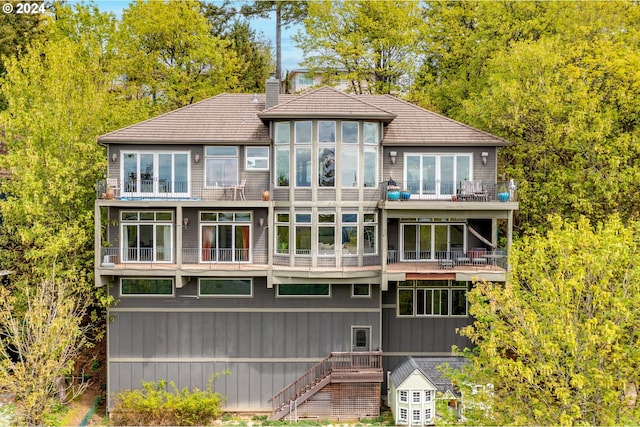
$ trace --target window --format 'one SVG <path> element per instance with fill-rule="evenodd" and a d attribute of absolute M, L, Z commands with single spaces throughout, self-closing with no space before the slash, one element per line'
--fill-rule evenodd
<path fill-rule="evenodd" d="M 121 230 L 123 249 L 122 247 L 123 259 L 127 262 L 172 262 L 173 234 L 173 212 L 167 211 L 121 211 Z"/>
<path fill-rule="evenodd" d="M 313 77 L 309 77 L 305 75 L 301 74 L 297 75 L 297 81 L 298 85 L 305 86 L 312 86 L 314 83 Z"/>
<path fill-rule="evenodd" d="M 276 254 L 289 254 L 289 242 L 290 244 L 289 235 L 290 226 L 289 221 L 290 215 L 287 213 L 276 213 L 275 217 L 276 239 Z"/>
<path fill-rule="evenodd" d="M 296 121 L 294 128 L 294 138 L 295 144 L 311 144 L 312 140 L 312 121 Z"/>
<path fill-rule="evenodd" d="M 412 260 L 427 260 L 452 259 L 454 256 L 465 252 L 465 245 L 466 225 L 463 223 L 447 223 L 440 222 L 436 223 L 417 223 L 415 224 L 403 223 L 401 240 L 402 244 L 401 261 Z"/>
<path fill-rule="evenodd" d="M 311 255 L 311 214 L 295 214 L 295 241 L 296 245 L 295 250 L 296 255 Z"/>
<path fill-rule="evenodd" d="M 295 146 L 295 167 L 296 187 L 310 187 L 311 185 L 312 174 L 311 151 L 311 147 L 303 147 Z"/>
<path fill-rule="evenodd" d="M 342 122 L 342 137 L 341 139 L 343 144 L 358 144 L 359 140 L 359 133 L 358 122 Z"/>
<path fill-rule="evenodd" d="M 252 283 L 251 279 L 237 279 L 227 278 L 223 279 L 209 278 L 200 278 L 198 284 L 198 294 L 202 296 L 219 296 L 228 297 L 232 296 L 236 297 L 243 296 L 252 296 Z"/>
<path fill-rule="evenodd" d="M 449 280 L 429 281 L 408 281 L 398 282 L 397 297 L 397 312 L 399 317 L 406 316 L 418 317 L 427 316 L 467 316 L 468 314 L 466 295 L 469 283 Z"/>
<path fill-rule="evenodd" d="M 330 143 L 335 144 L 336 140 L 336 121 L 318 121 L 318 143 Z"/>
<path fill-rule="evenodd" d="M 347 145 L 343 144 L 341 148 L 341 173 L 342 187 L 347 188 L 358 187 L 358 176 L 359 172 L 358 167 L 358 153 L 359 147 L 356 145 Z"/>
<path fill-rule="evenodd" d="M 318 296 L 330 296 L 330 284 L 279 284 L 277 291 L 279 296 L 301 296 L 305 297 Z"/>
<path fill-rule="evenodd" d="M 401 423 L 406 424 L 408 421 L 408 410 L 405 408 L 400 408 L 399 413 L 399 417 L 398 422 Z"/>
<path fill-rule="evenodd" d="M 205 187 L 212 188 L 220 186 L 225 186 L 236 185 L 238 181 L 238 147 L 232 146 L 209 146 L 205 148 Z"/>
<path fill-rule="evenodd" d="M 281 187 L 288 187 L 290 178 L 290 122 L 277 122 L 275 125 L 275 132 L 274 141 L 276 146 L 275 149 L 275 162 L 276 186 Z"/>
<path fill-rule="evenodd" d="M 343 256 L 356 255 L 358 254 L 358 213 L 342 213 L 342 229 L 341 233 L 342 245 L 342 252 Z"/>
<path fill-rule="evenodd" d="M 251 213 L 247 212 L 200 212 L 200 219 L 201 246 L 200 251 L 200 262 L 250 262 L 251 252 Z"/>
<path fill-rule="evenodd" d="M 245 170 L 251 170 L 262 171 L 269 170 L 269 147 L 246 147 L 246 161 Z"/>
<path fill-rule="evenodd" d="M 413 409 L 412 412 L 412 423 L 413 425 L 417 425 L 421 424 L 421 411 L 418 409 Z"/>
<path fill-rule="evenodd" d="M 431 390 L 425 390 L 425 402 L 431 402 L 433 399 L 433 391 Z M 430 418 L 429 416 L 428 418 Z"/>
<path fill-rule="evenodd" d="M 408 403 L 408 391 L 404 390 L 400 391 L 399 392 L 399 401 L 403 403 Z"/>
<path fill-rule="evenodd" d="M 378 123 L 369 122 L 365 122 L 363 126 L 364 144 L 371 144 L 378 145 L 379 141 Z"/>
<path fill-rule="evenodd" d="M 412 403 L 421 403 L 421 392 L 419 391 L 413 391 L 412 394 Z"/>
<path fill-rule="evenodd" d="M 274 140 L 275 144 L 290 144 L 290 122 L 276 122 L 275 125 L 275 135 Z"/>
<path fill-rule="evenodd" d="M 335 146 L 321 146 L 318 150 L 318 187 L 335 187 Z"/>
<path fill-rule="evenodd" d="M 364 187 L 373 187 L 377 186 L 378 166 L 378 147 L 369 147 L 365 146 L 364 151 Z"/>
<path fill-rule="evenodd" d="M 121 296 L 135 296 L 142 295 L 140 296 L 165 295 L 173 295 L 173 279 L 143 278 L 122 278 L 120 281 L 120 292 Z"/>
<path fill-rule="evenodd" d="M 363 242 L 363 250 L 365 255 L 369 254 L 377 254 L 377 246 L 376 242 L 377 230 L 377 218 L 376 214 L 364 214 L 364 224 L 363 231 L 364 229 Z"/>
<path fill-rule="evenodd" d="M 413 197 L 420 198 L 448 198 L 456 193 L 461 181 L 471 179 L 471 154 L 406 154 L 405 163 L 405 175 L 404 179 L 407 187 Z"/>
<path fill-rule="evenodd" d="M 132 197 L 173 196 L 184 196 L 189 194 L 189 152 L 129 152 L 123 151 L 122 156 L 122 162 L 124 182 L 123 195 Z"/>
<path fill-rule="evenodd" d="M 335 214 L 331 213 L 320 213 L 318 216 L 318 255 L 333 255 L 335 252 Z"/>
<path fill-rule="evenodd" d="M 371 286 L 368 284 L 355 284 L 353 285 L 352 286 L 352 297 L 370 297 L 371 295 Z"/>
<path fill-rule="evenodd" d="M 432 419 L 432 413 L 431 408 L 427 408 L 426 410 L 425 408 L 425 424 L 431 421 Z"/>

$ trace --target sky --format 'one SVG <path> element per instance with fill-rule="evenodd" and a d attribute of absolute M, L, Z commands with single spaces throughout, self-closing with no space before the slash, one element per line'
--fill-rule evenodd
<path fill-rule="evenodd" d="M 298 62 L 302 60 L 302 54 L 301 50 L 297 49 L 291 38 L 301 27 L 295 26 L 287 29 L 283 28 L 282 33 L 282 68 L 283 72 L 301 68 Z M 255 29 L 258 34 L 262 33 L 266 41 L 270 42 L 275 56 L 275 42 L 276 38 L 275 23 L 275 15 L 268 19 L 264 19 L 254 18 L 249 21 L 251 26 Z M 131 1 L 129 0 L 94 0 L 92 3 L 98 6 L 101 11 L 114 13 L 119 19 L 123 9 L 127 8 Z M 237 2 L 241 4 L 247 2 Z"/>

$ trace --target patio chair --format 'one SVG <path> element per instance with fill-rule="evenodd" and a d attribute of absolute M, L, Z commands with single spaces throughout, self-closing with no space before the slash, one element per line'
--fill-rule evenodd
<path fill-rule="evenodd" d="M 107 178 L 106 181 L 107 188 L 111 188 L 112 189 L 114 193 L 114 197 L 118 197 L 120 196 L 120 192 L 119 179 L 117 178 Z"/>
<path fill-rule="evenodd" d="M 239 193 L 241 201 L 242 200 L 246 200 L 245 195 L 245 191 L 246 179 L 242 179 L 240 183 L 240 184 L 232 186 L 231 185 L 231 189 L 233 192 L 233 199 L 236 200 L 237 193 L 238 195 Z"/>

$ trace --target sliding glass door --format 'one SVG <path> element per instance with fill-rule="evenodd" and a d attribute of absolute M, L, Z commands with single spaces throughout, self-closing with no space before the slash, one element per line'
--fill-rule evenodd
<path fill-rule="evenodd" d="M 455 194 L 461 180 L 471 180 L 471 154 L 466 154 L 462 155 L 456 154 L 413 154 L 406 154 L 405 164 L 406 166 L 404 180 L 407 188 L 411 193 L 413 198 L 423 198 L 446 199 Z"/>

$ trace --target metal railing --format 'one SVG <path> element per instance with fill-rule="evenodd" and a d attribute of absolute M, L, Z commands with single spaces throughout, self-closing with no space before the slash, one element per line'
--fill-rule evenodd
<path fill-rule="evenodd" d="M 387 264 L 406 263 L 433 263 L 433 266 L 438 268 L 460 266 L 494 266 L 506 269 L 508 264 L 508 258 L 504 250 L 488 250 L 484 248 L 472 248 L 465 251 L 456 250 L 452 251 L 404 251 L 388 250 Z"/>
<path fill-rule="evenodd" d="M 409 181 L 405 183 L 399 181 L 395 181 L 391 183 L 389 181 L 380 183 L 380 190 L 384 200 L 391 201 L 401 201 L 424 200 L 492 202 L 500 201 L 502 202 L 513 201 L 517 201 L 517 190 L 514 183 L 506 182 L 487 183 L 479 180 L 477 181 L 462 181 L 456 184 L 452 183 L 445 183 L 438 181 Z"/>
<path fill-rule="evenodd" d="M 177 199 L 202 200 L 236 200 L 267 201 L 271 199 L 271 193 L 269 183 L 259 179 L 245 180 L 238 183 L 216 183 L 212 185 L 207 185 L 201 182 L 191 181 L 171 181 L 155 179 L 149 180 L 126 180 L 115 178 L 110 178 L 96 182 L 96 198 L 115 198 L 120 200 Z"/>
<path fill-rule="evenodd" d="M 261 251 L 257 253 L 249 248 L 245 249 L 209 249 L 183 248 L 181 252 L 182 256 L 182 265 L 187 264 L 191 265 L 196 264 L 202 269 L 231 268 L 244 268 L 248 265 L 267 265 L 267 256 Z M 163 257 L 158 256 L 159 251 L 155 248 L 127 248 L 123 254 L 119 247 L 100 247 L 101 267 L 124 266 L 130 268 L 159 268 L 176 265 L 176 249 L 172 248 L 169 252 L 162 251 Z"/>

